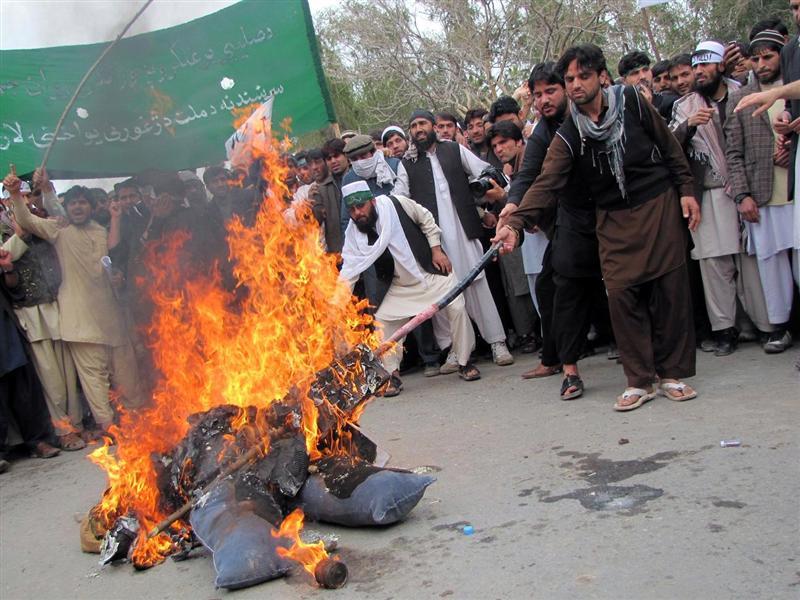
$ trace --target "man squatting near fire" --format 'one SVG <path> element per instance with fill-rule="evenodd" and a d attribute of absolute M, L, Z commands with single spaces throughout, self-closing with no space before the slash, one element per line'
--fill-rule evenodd
<path fill-rule="evenodd" d="M 362 272 L 374 264 L 378 279 L 388 286 L 388 290 L 375 314 L 377 320 L 382 326 L 386 340 L 409 320 L 439 300 L 457 284 L 450 261 L 441 247 L 441 232 L 429 210 L 407 197 L 396 195 L 375 197 L 365 181 L 357 181 L 343 186 L 342 191 L 343 200 L 351 219 L 346 230 L 342 258 L 341 277 L 352 289 Z M 468 381 L 480 379 L 480 371 L 468 361 L 475 346 L 475 337 L 462 295 L 442 310 L 449 324 L 452 341 L 452 352 L 457 359 L 459 377 Z M 384 392 L 384 396 L 396 396 L 402 388 L 399 372 L 404 339 L 400 339 L 393 349 L 382 356 L 384 366 L 393 375 L 390 384 Z"/>
<path fill-rule="evenodd" d="M 581 181 L 586 205 L 595 207 L 601 268 L 607 290 L 611 318 L 628 386 L 613 407 L 623 412 L 637 408 L 659 394 L 678 402 L 696 397 L 696 392 L 679 379 L 695 375 L 695 347 L 685 254 L 686 236 L 680 213 L 693 231 L 700 222 L 700 209 L 694 197 L 692 175 L 683 151 L 654 107 L 632 86 L 615 85 L 603 90 L 602 79 L 608 74 L 602 49 L 589 43 L 568 49 L 558 61 L 556 69 L 564 78 L 567 94 L 571 101 L 569 111 L 548 149 L 540 175 L 493 241 L 503 241 L 503 252 L 519 244 L 523 229 L 538 225 L 542 212 L 557 205 L 562 190 Z"/>

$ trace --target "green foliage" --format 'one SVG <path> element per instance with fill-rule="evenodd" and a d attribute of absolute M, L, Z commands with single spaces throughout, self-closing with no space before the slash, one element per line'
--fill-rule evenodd
<path fill-rule="evenodd" d="M 613 71 L 621 55 L 637 48 L 664 59 L 691 50 L 702 39 L 746 40 L 751 26 L 763 18 L 778 15 L 793 30 L 786 0 L 676 0 L 647 9 L 652 38 L 648 35 L 644 12 L 636 9 L 635 0 L 603 0 L 595 3 L 582 0 L 425 0 L 345 0 L 316 20 L 323 61 L 341 128 L 366 130 L 393 122 L 403 124 L 412 110 L 419 107 L 463 113 L 470 107 L 487 105 L 501 94 L 511 94 L 526 78 L 535 62 L 556 59 L 565 49 L 577 43 L 592 42 L 602 46 Z"/>

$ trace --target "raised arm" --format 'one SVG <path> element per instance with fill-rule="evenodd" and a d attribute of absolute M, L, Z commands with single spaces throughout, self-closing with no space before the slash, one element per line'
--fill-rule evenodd
<path fill-rule="evenodd" d="M 57 237 L 59 228 L 58 224 L 54 221 L 41 218 L 32 214 L 27 206 L 23 197 L 20 191 L 21 182 L 14 172 L 4 177 L 3 184 L 10 195 L 14 211 L 14 216 L 19 226 L 26 231 L 49 241 L 53 241 Z"/>

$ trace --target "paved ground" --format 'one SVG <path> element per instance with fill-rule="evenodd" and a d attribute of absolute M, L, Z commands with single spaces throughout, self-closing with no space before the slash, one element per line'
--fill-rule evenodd
<path fill-rule="evenodd" d="M 699 356 L 698 400 L 681 404 L 659 399 L 634 412 L 620 415 L 611 410 L 613 398 L 621 389 L 621 368 L 599 356 L 585 361 L 583 375 L 588 387 L 584 398 L 568 403 L 557 400 L 558 379 L 524 382 L 517 375 L 533 364 L 533 357 L 520 358 L 514 367 L 500 368 L 482 364 L 483 380 L 467 384 L 453 376 L 425 379 L 419 374 L 406 377 L 403 395 L 371 405 L 362 422 L 392 455 L 393 466 L 435 466 L 438 479 L 406 522 L 378 531 L 320 527 L 338 533 L 351 578 L 342 591 L 317 590 L 303 572 L 230 595 L 237 600 L 266 597 L 403 599 L 652 598 L 800 598 L 799 466 L 800 378 L 793 366 L 798 350 L 769 358 L 751 344 L 729 357 Z M 75 514 L 87 511 L 103 490 L 103 475 L 79 453 L 50 460 L 21 460 L 0 479 L 0 595 L 2 599 L 226 598 L 230 593 L 213 588 L 213 567 L 208 556 L 135 573 L 129 565 L 99 570 L 96 556 L 80 553 Z M 742 448 L 721 448 L 719 441 L 740 437 Z M 475 527 L 472 537 L 460 532 L 465 521 Z"/>

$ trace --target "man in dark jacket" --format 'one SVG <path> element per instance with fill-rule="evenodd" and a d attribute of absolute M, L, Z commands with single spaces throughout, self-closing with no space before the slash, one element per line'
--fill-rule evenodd
<path fill-rule="evenodd" d="M 329 170 L 324 155 L 320 149 L 312 149 L 307 152 L 307 159 L 311 167 L 314 180 L 309 190 L 309 197 L 312 201 L 312 211 L 318 222 L 323 226 L 326 250 L 330 253 L 340 253 L 343 245 L 343 230 L 340 219 L 341 209 L 341 191 Z"/>
<path fill-rule="evenodd" d="M 696 397 L 696 392 L 678 379 L 695 373 L 695 351 L 692 333 L 685 262 L 685 233 L 680 219 L 681 209 L 692 230 L 699 224 L 700 210 L 694 197 L 692 176 L 681 148 L 655 109 L 630 86 L 601 87 L 607 71 L 604 54 L 597 46 L 586 44 L 568 49 L 559 60 L 557 68 L 564 77 L 567 93 L 572 101 L 569 112 L 549 148 L 539 177 L 493 241 L 503 242 L 503 252 L 519 243 L 521 229 L 541 224 L 542 212 L 559 205 L 563 191 L 580 184 L 585 205 L 596 209 L 600 259 L 613 324 L 628 385 L 614 406 L 617 411 L 633 410 L 655 397 L 654 381 L 659 380 L 659 392 L 676 402 Z M 680 188 L 680 201 L 675 186 Z"/>

